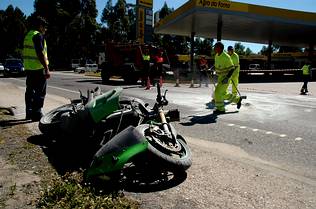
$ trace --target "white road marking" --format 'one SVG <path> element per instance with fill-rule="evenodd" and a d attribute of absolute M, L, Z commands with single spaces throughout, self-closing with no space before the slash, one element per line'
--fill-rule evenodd
<path fill-rule="evenodd" d="M 67 91 L 67 92 L 79 94 L 79 92 L 77 91 L 75 91 L 67 89 L 54 86 L 47 86 L 47 88 L 58 89 L 58 90 Z M 16 78 L 10 78 L 10 79 L 19 81 L 24 82 L 25 82 L 25 80 L 21 80 Z"/>
<path fill-rule="evenodd" d="M 238 126 L 237 124 L 229 123 L 228 122 L 227 126 L 234 127 L 232 126 L 239 127 L 241 129 L 248 129 L 253 131 L 254 132 L 259 132 L 264 133 L 268 135 L 272 135 L 282 137 L 280 138 L 284 138 L 288 136 L 285 134 L 281 134 L 275 133 L 271 131 L 262 130 L 262 129 L 253 128 L 245 126 Z M 304 140 L 300 137 L 298 137 L 293 140 L 298 141 Z"/>
<path fill-rule="evenodd" d="M 52 86 L 48 86 L 48 88 L 56 89 L 69 92 L 79 94 L 79 91 L 75 91 L 63 88 Z"/>

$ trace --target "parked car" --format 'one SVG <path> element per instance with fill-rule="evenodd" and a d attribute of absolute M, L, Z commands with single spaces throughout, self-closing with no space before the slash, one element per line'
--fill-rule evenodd
<path fill-rule="evenodd" d="M 4 66 L 4 73 L 3 71 L 4 76 L 17 75 L 24 75 L 24 67 L 22 61 L 19 59 L 9 58 L 11 59 L 6 59 Z"/>
<path fill-rule="evenodd" d="M 71 62 L 71 67 L 74 71 L 77 67 L 80 67 L 80 59 L 72 59 Z"/>
<path fill-rule="evenodd" d="M 260 64 L 250 64 L 249 66 L 249 70 L 260 70 L 261 68 L 260 69 Z"/>
<path fill-rule="evenodd" d="M 83 67 L 79 67 L 75 68 L 75 69 L 74 71 L 79 73 L 92 72 L 97 72 L 98 70 L 98 65 L 96 64 L 87 64 Z"/>
<path fill-rule="evenodd" d="M 4 67 L 2 63 L 0 63 L 0 74 L 3 74 L 4 70 Z"/>

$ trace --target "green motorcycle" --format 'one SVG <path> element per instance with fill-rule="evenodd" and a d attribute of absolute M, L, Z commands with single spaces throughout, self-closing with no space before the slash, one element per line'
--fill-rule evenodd
<path fill-rule="evenodd" d="M 183 172 L 189 168 L 192 163 L 190 150 L 185 140 L 176 130 L 170 122 L 179 120 L 179 113 L 178 109 L 165 111 L 163 107 L 167 105 L 166 92 L 162 96 L 159 84 L 157 86 L 157 96 L 155 104 L 152 108 L 142 100 L 137 98 L 121 96 L 123 88 L 116 88 L 105 93 L 101 93 L 99 88 L 88 92 L 88 96 L 84 97 L 80 92 L 80 99 L 74 100 L 69 104 L 57 108 L 49 112 L 42 117 L 39 123 L 39 128 L 43 134 L 51 135 L 64 135 L 79 136 L 92 143 L 96 143 L 98 148 L 93 158 L 90 166 L 86 171 L 86 177 L 91 178 L 101 176 L 106 176 L 112 178 L 119 178 L 132 170 L 138 172 L 142 170 L 153 170 L 177 172 Z"/>

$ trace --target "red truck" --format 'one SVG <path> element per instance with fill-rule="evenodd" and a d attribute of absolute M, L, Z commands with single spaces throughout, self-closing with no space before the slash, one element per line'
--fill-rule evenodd
<path fill-rule="evenodd" d="M 138 82 L 139 79 L 144 79 L 145 71 L 143 61 L 143 53 L 145 49 L 149 49 L 150 55 L 152 59 L 156 55 L 158 48 L 148 45 L 137 43 L 120 43 L 108 42 L 105 46 L 105 53 L 103 53 L 105 56 L 102 63 L 99 63 L 101 70 L 101 74 L 102 82 L 106 84 L 112 76 L 118 76 L 124 79 L 126 83 L 134 84 Z M 170 68 L 169 61 L 167 57 L 166 53 L 164 53 L 165 59 L 165 63 L 164 68 Z M 150 64 L 151 68 L 153 65 L 153 61 L 151 58 Z"/>

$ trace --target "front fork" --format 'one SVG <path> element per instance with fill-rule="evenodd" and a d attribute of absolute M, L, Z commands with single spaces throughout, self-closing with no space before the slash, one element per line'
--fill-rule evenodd
<path fill-rule="evenodd" d="M 176 143 L 176 136 L 174 136 L 174 134 L 170 131 L 171 129 L 168 123 L 163 110 L 162 108 L 158 108 L 158 110 L 161 121 L 163 128 L 163 130 L 168 138 L 168 139 L 172 139 L 171 142 L 174 146 Z"/>

